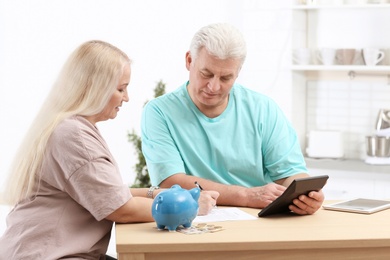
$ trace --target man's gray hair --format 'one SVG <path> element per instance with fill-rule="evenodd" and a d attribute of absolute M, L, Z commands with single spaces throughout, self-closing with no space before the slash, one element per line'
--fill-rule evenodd
<path fill-rule="evenodd" d="M 239 59 L 241 62 L 241 66 L 244 62 L 246 57 L 246 44 L 243 36 L 241 32 L 235 27 L 229 24 L 225 23 L 215 23 L 201 28 L 194 36 L 191 42 L 190 48 L 190 52 L 193 59 L 196 59 L 200 50 L 204 47 L 210 55 L 212 55 L 222 60 L 227 59 Z"/>

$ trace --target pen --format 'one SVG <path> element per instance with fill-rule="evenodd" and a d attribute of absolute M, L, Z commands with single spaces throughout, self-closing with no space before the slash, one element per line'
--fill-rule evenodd
<path fill-rule="evenodd" d="M 195 181 L 195 185 L 199 187 L 198 188 L 202 191 L 203 189 L 197 181 Z"/>
<path fill-rule="evenodd" d="M 195 180 L 195 184 L 200 190 L 201 192 L 203 189 L 200 184 L 196 181 Z M 215 205 L 213 205 L 214 208 L 218 208 L 217 207 L 216 203 Z"/>

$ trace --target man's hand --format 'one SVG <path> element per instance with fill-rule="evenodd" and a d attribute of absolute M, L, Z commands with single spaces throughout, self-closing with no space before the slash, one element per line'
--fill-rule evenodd
<path fill-rule="evenodd" d="M 316 192 L 317 191 L 312 191 L 307 195 L 309 196 L 303 195 L 299 196 L 299 198 L 293 200 L 294 204 L 289 206 L 289 209 L 294 212 L 300 215 L 310 215 L 315 213 L 322 206 L 324 199 L 324 195 L 321 189 L 320 191 Z"/>
<path fill-rule="evenodd" d="M 263 208 L 270 204 L 272 202 L 284 192 L 286 188 L 282 185 L 281 185 L 274 183 L 270 183 L 266 185 L 258 187 L 248 188 L 245 190 L 246 194 L 247 205 L 248 207 L 257 208 Z"/>
<path fill-rule="evenodd" d="M 219 193 L 216 191 L 203 190 L 202 192 L 201 190 L 199 201 L 198 199 L 199 208 L 198 215 L 207 215 L 217 204 L 217 198 L 219 197 Z"/>

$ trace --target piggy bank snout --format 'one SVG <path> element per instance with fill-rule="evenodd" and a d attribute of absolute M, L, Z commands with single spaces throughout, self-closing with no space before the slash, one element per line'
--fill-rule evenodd
<path fill-rule="evenodd" d="M 200 195 L 200 188 L 196 187 L 197 188 L 194 188 L 189 191 L 193 199 L 197 202 L 198 202 Z"/>

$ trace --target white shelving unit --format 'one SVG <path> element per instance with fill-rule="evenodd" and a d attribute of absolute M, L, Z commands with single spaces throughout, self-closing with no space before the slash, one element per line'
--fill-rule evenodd
<path fill-rule="evenodd" d="M 317 31 L 316 26 L 316 16 L 323 11 L 328 12 L 332 11 L 343 12 L 357 11 L 358 12 L 368 12 L 382 10 L 389 11 L 389 17 L 390 15 L 390 4 L 368 4 L 352 5 L 347 4 L 329 5 L 292 5 L 292 11 L 296 13 L 293 16 L 293 23 L 301 23 L 300 25 L 295 24 L 296 27 L 305 28 L 306 32 L 302 31 L 300 36 L 297 36 L 293 34 L 293 44 L 292 48 L 309 48 L 314 50 L 319 48 L 317 40 L 310 35 L 316 35 Z M 350 71 L 359 72 L 379 72 L 383 74 L 390 74 L 390 64 L 384 65 L 369 66 L 363 65 L 341 65 L 327 66 L 314 64 L 305 66 L 297 65 L 291 65 L 291 71 L 341 71 L 352 72 Z M 346 46 L 335 46 L 332 48 L 346 48 Z M 340 24 L 350 22 L 351 21 L 340 21 Z M 371 46 L 359 46 L 360 48 L 369 47 Z M 368 28 L 374 31 L 375 28 Z M 390 48 L 390 42 L 387 47 Z M 364 37 L 363 33 L 360 37 Z M 341 45 L 342 43 L 342 39 L 340 39 Z M 301 26 L 303 22 L 305 25 Z M 388 33 L 387 31 L 382 33 Z M 300 37 L 300 39 L 296 38 Z"/>
<path fill-rule="evenodd" d="M 379 16 L 384 16 L 385 11 L 390 18 L 390 4 L 367 4 L 357 5 L 292 5 L 293 21 L 292 49 L 303 47 L 315 50 L 322 47 L 339 48 L 354 48 L 358 49 L 369 47 L 367 43 L 376 44 L 375 40 L 380 41 L 384 39 L 370 38 L 370 30 L 384 30 L 384 35 L 388 34 L 389 20 L 382 19 L 388 21 L 384 27 L 374 26 L 368 18 L 362 28 L 354 28 L 352 24 L 360 22 L 341 18 L 343 13 L 349 14 L 354 13 L 360 13 L 358 19 L 364 19 L 366 13 L 378 12 Z M 384 199 L 390 199 L 390 166 L 372 166 L 358 160 L 319 160 L 306 158 L 310 175 L 317 175 L 328 174 L 330 178 L 324 190 L 326 199 L 347 199 L 361 197 Z M 390 86 L 390 65 L 378 65 L 374 66 L 358 65 L 338 65 L 326 66 L 315 63 L 311 65 L 295 65 L 291 62 L 291 68 L 293 79 L 293 86 L 300 95 L 305 95 L 306 80 L 335 78 L 349 80 L 362 80 L 367 79 L 373 81 L 383 77 Z M 318 30 L 324 29 L 327 21 L 335 30 L 333 42 L 323 38 L 317 39 L 322 36 Z M 300 133 L 305 133 L 305 123 L 297 117 L 295 125 Z M 305 104 L 297 104 L 296 110 L 301 114 L 306 114 Z M 388 36 L 384 45 L 381 41 L 378 45 L 390 47 L 390 40 Z M 354 41 L 339 37 L 344 33 L 352 37 Z M 301 134 L 300 139 L 304 145 L 306 136 Z M 329 18 L 334 12 L 337 22 Z M 345 32 L 340 32 L 347 28 L 352 30 Z M 329 43 L 330 46 L 323 46 Z"/>
<path fill-rule="evenodd" d="M 292 13 L 292 36 L 291 49 L 304 48 L 312 49 L 312 56 L 316 57 L 316 51 L 322 47 L 338 49 L 348 48 L 361 49 L 367 47 L 372 47 L 378 45 L 378 49 L 385 47 L 390 50 L 390 37 L 386 36 L 390 30 L 390 23 L 386 22 L 390 16 L 390 4 L 368 4 L 354 5 L 345 4 L 341 5 L 292 5 L 291 9 Z M 322 65 L 314 58 L 312 58 L 312 65 L 295 65 L 291 61 L 292 83 L 295 93 L 292 100 L 306 100 L 306 84 L 308 80 L 326 79 L 365 81 L 376 82 L 390 84 L 390 64 L 386 65 L 367 66 L 365 65 L 338 65 L 326 66 Z M 295 102 L 294 112 L 293 123 L 299 135 L 299 139 L 302 147 L 306 146 L 306 125 L 305 118 L 300 115 L 306 115 L 306 108 L 304 102 Z M 378 31 L 383 30 L 381 36 L 372 35 L 373 31 Z"/>

